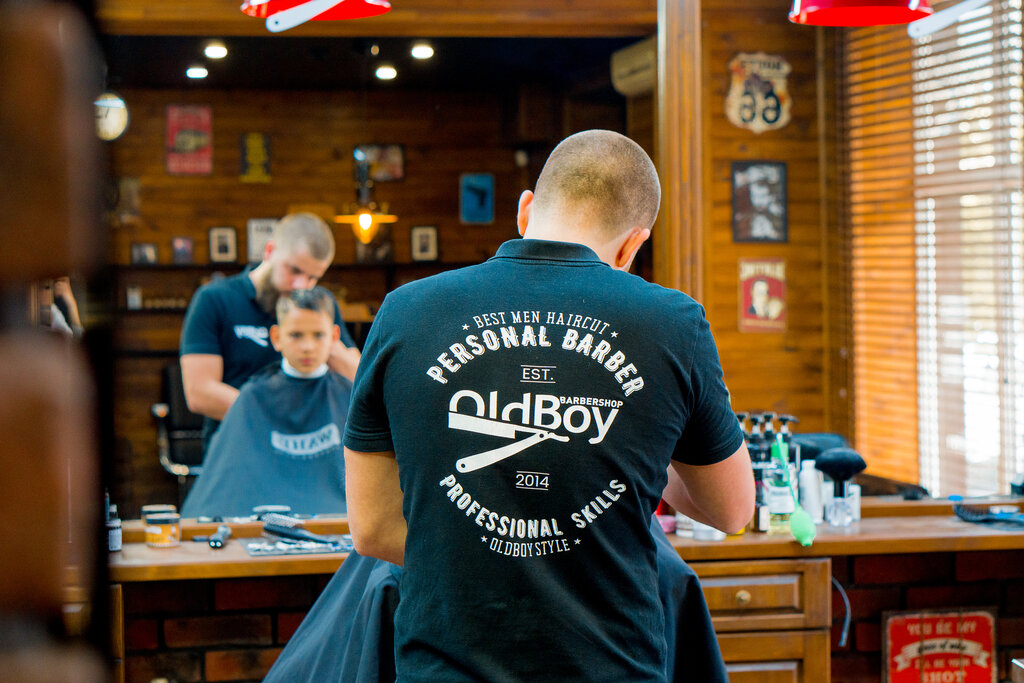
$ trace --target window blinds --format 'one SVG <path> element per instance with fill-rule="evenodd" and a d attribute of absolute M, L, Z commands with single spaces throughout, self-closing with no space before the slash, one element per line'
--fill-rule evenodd
<path fill-rule="evenodd" d="M 1022 224 L 1022 179 L 1021 0 L 994 0 L 947 28 L 919 40 L 910 40 L 903 27 L 850 30 L 844 45 L 844 91 L 847 102 L 849 217 L 853 257 L 856 442 L 875 473 L 920 482 L 935 495 L 1007 492 L 1012 473 L 1024 470 L 1024 247 Z M 859 114 L 858 97 L 872 104 L 872 116 Z M 956 3 L 936 2 L 937 11 Z"/>

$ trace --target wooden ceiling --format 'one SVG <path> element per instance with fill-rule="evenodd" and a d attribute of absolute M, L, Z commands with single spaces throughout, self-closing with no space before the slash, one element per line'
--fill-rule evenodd
<path fill-rule="evenodd" d="M 378 17 L 347 21 L 312 21 L 287 32 L 288 36 L 314 36 L 555 37 L 644 36 L 654 32 L 657 22 L 657 0 L 393 0 L 391 12 Z M 102 31 L 110 35 L 194 35 L 219 36 L 268 35 L 263 20 L 248 17 L 239 10 L 240 0 L 96 0 L 98 22 Z"/>

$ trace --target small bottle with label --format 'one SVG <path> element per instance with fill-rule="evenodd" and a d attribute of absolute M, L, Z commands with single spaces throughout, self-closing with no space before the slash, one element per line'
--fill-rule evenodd
<path fill-rule="evenodd" d="M 121 521 L 118 517 L 117 508 L 116 504 L 110 504 L 107 508 L 106 525 L 108 536 L 108 551 L 113 552 L 122 550 L 122 526 Z"/>

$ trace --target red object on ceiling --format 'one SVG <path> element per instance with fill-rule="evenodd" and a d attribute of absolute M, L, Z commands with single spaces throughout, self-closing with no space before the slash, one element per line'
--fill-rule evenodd
<path fill-rule="evenodd" d="M 381 15 L 390 11 L 391 7 L 389 0 L 344 0 L 332 8 L 314 17 L 313 20 L 341 20 L 363 18 Z M 306 0 L 244 0 L 241 6 L 241 11 L 247 15 L 259 18 L 264 18 L 299 5 L 305 4 Z"/>
<path fill-rule="evenodd" d="M 793 0 L 793 5 L 789 15 L 789 20 L 794 23 L 823 26 L 867 26 L 901 24 L 906 24 L 930 15 L 934 13 L 927 0 Z"/>

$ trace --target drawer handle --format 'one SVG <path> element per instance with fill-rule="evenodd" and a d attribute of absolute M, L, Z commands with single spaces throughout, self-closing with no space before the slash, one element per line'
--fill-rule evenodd
<path fill-rule="evenodd" d="M 736 601 L 739 605 L 744 606 L 750 603 L 751 599 L 751 595 L 748 590 L 742 589 L 737 592 L 735 596 Z"/>

